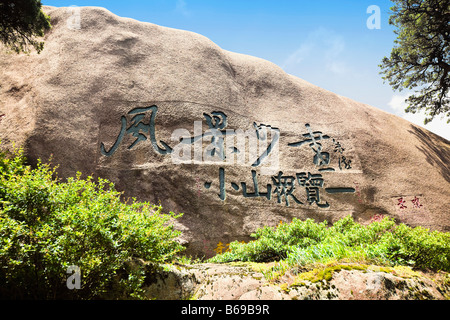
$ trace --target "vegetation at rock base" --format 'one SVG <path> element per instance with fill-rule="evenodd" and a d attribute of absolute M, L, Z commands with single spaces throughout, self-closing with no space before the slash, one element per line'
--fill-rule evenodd
<path fill-rule="evenodd" d="M 255 240 L 247 243 L 231 242 L 229 251 L 211 258 L 209 262 L 219 262 L 246 261 L 259 262 L 280 261 L 277 266 L 282 271 L 291 267 L 299 267 L 317 263 L 325 264 L 334 261 L 341 261 L 380 265 L 381 266 L 409 266 L 416 269 L 450 271 L 450 233 L 431 231 L 422 227 L 413 228 L 403 224 L 397 225 L 392 218 L 385 217 L 379 221 L 375 221 L 367 225 L 356 223 L 350 215 L 329 226 L 326 221 L 317 224 L 311 218 L 304 221 L 297 219 L 288 224 L 281 224 L 276 227 L 266 227 L 258 229 L 252 236 Z"/>
<path fill-rule="evenodd" d="M 141 203 L 133 199 L 125 203 L 120 198 L 121 194 L 115 190 L 113 184 L 103 179 L 94 180 L 90 177 L 82 180 L 80 174 L 64 183 L 58 179 L 54 168 L 40 162 L 34 170 L 27 165 L 20 149 L 13 155 L 0 154 L 0 299 L 101 299 L 113 289 L 125 298 L 142 298 L 142 287 L 145 279 L 144 266 L 136 262 L 136 258 L 157 265 L 171 259 L 184 248 L 174 240 L 180 235 L 169 222 L 181 216 L 173 213 L 164 214 L 161 207 L 146 203 Z M 79 267 L 81 274 L 81 290 L 69 290 L 67 286 L 68 267 L 73 265 Z"/>

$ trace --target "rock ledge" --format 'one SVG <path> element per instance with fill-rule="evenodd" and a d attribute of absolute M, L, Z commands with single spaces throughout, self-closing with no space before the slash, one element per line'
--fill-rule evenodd
<path fill-rule="evenodd" d="M 450 275 L 445 273 L 432 273 L 416 272 L 406 267 L 390 268 L 353 264 L 327 267 L 297 274 L 287 273 L 275 281 L 269 281 L 264 275 L 264 270 L 268 270 L 271 264 L 255 264 L 251 263 L 227 264 L 212 264 L 208 263 L 192 265 L 166 265 L 162 271 L 152 271 L 148 277 L 146 292 L 148 298 L 160 300 L 179 300 L 183 299 L 206 300 L 443 300 L 450 299 Z M 321 273 L 322 278 L 316 276 Z"/>

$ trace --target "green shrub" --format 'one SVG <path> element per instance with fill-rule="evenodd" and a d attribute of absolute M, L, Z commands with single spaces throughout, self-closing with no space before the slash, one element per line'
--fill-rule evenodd
<path fill-rule="evenodd" d="M 184 248 L 174 240 L 179 235 L 170 222 L 182 215 L 163 214 L 160 206 L 137 202 L 133 199 L 125 203 L 120 200 L 121 193 L 115 190 L 113 184 L 100 178 L 96 183 L 91 176 L 82 180 L 80 174 L 64 183 L 60 182 L 56 176 L 56 172 L 47 164 L 39 163 L 35 170 L 25 165 L 25 160 L 20 152 L 10 158 L 0 153 L 0 298 L 33 299 L 100 299 L 114 287 L 123 298 L 140 298 L 144 279 L 143 269 L 132 262 L 139 258 L 150 263 L 158 264 L 170 259 Z M 81 289 L 69 290 L 66 282 L 68 277 L 67 268 L 72 265 L 79 266 L 81 273 Z"/>
<path fill-rule="evenodd" d="M 436 231 L 431 232 L 427 229 L 422 227 L 410 228 L 402 223 L 393 230 L 392 234 L 387 235 L 381 239 L 380 246 L 385 250 L 386 254 L 393 263 L 410 265 L 422 269 L 440 269 L 446 271 L 450 271 L 450 234 Z"/>
<path fill-rule="evenodd" d="M 355 222 L 350 215 L 327 227 L 327 222 L 315 223 L 311 218 L 304 221 L 295 218 L 290 224 L 283 224 L 276 227 L 266 227 L 259 229 L 252 235 L 255 240 L 245 244 L 233 241 L 230 245 L 231 251 L 211 258 L 210 262 L 220 262 L 243 261 L 264 262 L 278 260 L 285 260 L 290 265 L 303 265 L 343 260 L 364 263 L 374 263 L 382 265 L 407 265 L 417 268 L 450 271 L 450 234 L 436 231 L 431 232 L 427 229 L 420 227 L 412 228 L 402 224 L 396 225 L 394 221 L 386 217 L 379 221 L 373 222 L 365 226 Z"/>

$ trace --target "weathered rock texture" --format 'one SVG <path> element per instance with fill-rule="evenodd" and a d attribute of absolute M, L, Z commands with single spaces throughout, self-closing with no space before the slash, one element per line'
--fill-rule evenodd
<path fill-rule="evenodd" d="M 146 296 L 151 299 L 166 300 L 194 299 L 201 300 L 441 300 L 450 299 L 450 286 L 448 280 L 444 280 L 446 275 L 418 273 L 408 274 L 395 274 L 395 272 L 383 271 L 378 266 L 368 266 L 363 270 L 359 270 L 361 266 L 347 265 L 348 269 L 337 270 L 331 274 L 330 278 L 313 281 L 308 280 L 296 282 L 291 279 L 296 277 L 284 277 L 277 281 L 268 281 L 261 272 L 250 266 L 244 264 L 240 266 L 209 264 L 190 265 L 192 266 L 174 265 L 168 266 L 165 271 L 159 271 L 151 274 L 146 282 Z"/>
<path fill-rule="evenodd" d="M 119 17 L 101 8 L 80 8 L 81 29 L 70 29 L 67 24 L 73 13 L 65 8 L 44 7 L 51 17 L 53 29 L 45 35 L 45 49 L 41 54 L 19 55 L 0 52 L 0 121 L 0 136 L 2 147 L 23 146 L 31 162 L 53 156 L 53 163 L 59 164 L 59 177 L 66 178 L 80 171 L 86 175 L 100 176 L 113 181 L 126 197 L 135 197 L 141 201 L 161 202 L 165 210 L 184 213 L 178 224 L 189 252 L 210 256 L 234 240 L 248 240 L 248 235 L 258 227 L 289 221 L 294 217 L 334 221 L 351 214 L 357 221 L 366 222 L 378 214 L 387 215 L 413 226 L 420 226 L 450 232 L 450 142 L 393 115 L 322 89 L 288 74 L 272 63 L 256 58 L 223 50 L 202 35 Z M 182 145 L 192 148 L 192 161 L 180 164 L 174 163 L 174 154 L 179 151 L 180 136 L 172 136 L 176 129 L 185 129 L 183 135 L 193 137 L 204 134 L 204 142 Z M 242 130 L 250 134 L 243 146 L 226 139 L 235 137 L 225 129 Z M 217 135 L 213 141 L 206 133 L 209 127 L 221 130 L 223 140 Z M 229 161 L 243 155 L 247 157 L 243 163 Z M 249 152 L 256 142 L 260 147 L 255 154 Z M 203 147 L 200 157 L 193 151 Z"/>

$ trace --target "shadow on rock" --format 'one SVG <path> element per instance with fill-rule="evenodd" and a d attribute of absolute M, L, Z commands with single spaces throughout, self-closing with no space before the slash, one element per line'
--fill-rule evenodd
<path fill-rule="evenodd" d="M 422 129 L 416 126 L 411 125 L 412 130 L 407 130 L 418 138 L 422 145 L 416 147 L 425 154 L 427 162 L 439 169 L 443 177 L 450 183 L 450 142 L 444 138 L 430 132 L 426 132 Z"/>

